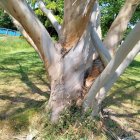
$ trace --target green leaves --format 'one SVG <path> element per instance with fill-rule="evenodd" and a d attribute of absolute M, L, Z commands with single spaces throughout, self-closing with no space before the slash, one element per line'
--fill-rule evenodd
<path fill-rule="evenodd" d="M 112 23 L 118 14 L 120 10 L 124 4 L 125 0 L 114 0 L 116 1 L 112 0 L 99 0 L 100 5 L 101 9 L 101 24 L 103 36 L 105 36 Z M 131 28 L 140 20 L 140 6 L 137 7 L 139 8 L 137 8 L 135 13 L 132 18 L 128 26 L 128 28 L 125 34 L 126 35 L 130 32 Z"/>
<path fill-rule="evenodd" d="M 3 11 L 5 10 L 0 9 L 0 26 L 1 28 L 5 28 L 16 29 L 13 24 L 10 18 L 6 12 Z"/>
<path fill-rule="evenodd" d="M 118 14 L 120 10 L 123 5 L 125 0 L 114 0 L 116 1 L 108 0 L 104 1 L 106 0 L 101 0 L 99 1 L 101 8 L 101 24 L 103 36 L 105 36 L 112 23 Z"/>

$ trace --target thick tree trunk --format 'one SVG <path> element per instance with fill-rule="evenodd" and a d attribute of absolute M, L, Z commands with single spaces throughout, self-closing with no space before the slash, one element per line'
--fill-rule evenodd
<path fill-rule="evenodd" d="M 60 113 L 65 109 L 63 108 L 70 106 L 74 100 L 74 102 L 76 101 L 83 96 L 83 89 L 84 83 L 85 73 L 90 66 L 91 66 L 92 60 L 93 49 L 90 45 L 89 37 L 90 35 L 88 30 L 86 30 L 82 37 L 76 46 L 69 51 L 69 53 L 68 53 L 63 56 L 57 61 L 55 65 L 52 66 L 49 70 L 50 70 L 51 80 L 51 94 L 48 107 L 51 109 L 52 109 L 52 122 L 56 122 L 58 118 Z"/>
<path fill-rule="evenodd" d="M 56 122 L 58 119 L 61 112 L 66 108 L 70 106 L 79 99 L 83 100 L 84 96 L 85 89 L 83 87 L 91 87 L 84 103 L 85 108 L 93 105 L 96 95 L 105 84 L 113 75 L 116 70 L 121 63 L 127 55 L 132 49 L 134 45 L 138 42 L 139 38 L 140 37 L 136 34 L 140 34 L 140 24 L 138 24 L 134 30 L 127 39 L 125 43 L 120 47 L 117 53 L 114 58 L 110 61 L 111 57 L 107 49 L 105 49 L 101 40 L 100 23 L 100 15 L 98 3 L 93 0 L 65 0 L 64 5 L 64 22 L 62 28 L 57 22 L 52 13 L 46 9 L 44 5 L 40 1 L 40 7 L 44 12 L 50 20 L 52 24 L 55 28 L 59 36 L 59 41 L 55 45 L 50 36 L 45 28 L 37 18 L 30 7 L 27 4 L 26 0 L 1 0 L 0 5 L 11 15 L 15 18 L 17 22 L 15 23 L 24 35 L 26 38 L 40 55 L 47 69 L 50 76 L 51 82 L 51 92 L 49 102 L 47 107 L 52 111 L 51 118 L 52 122 Z M 93 63 L 93 53 L 94 55 L 96 50 L 103 61 L 106 67 L 102 74 L 96 79 L 96 78 L 101 72 L 104 68 L 100 59 L 94 59 Z M 116 26 L 111 30 L 118 28 Z M 94 10 L 92 10 L 94 2 Z M 132 37 L 136 35 L 135 39 Z M 128 20 L 124 23 L 128 22 Z M 120 31 L 124 30 L 124 28 Z M 93 65 L 93 69 L 91 69 Z M 91 71 L 91 73 L 87 72 Z M 93 79 L 95 82 L 93 83 Z M 92 83 L 94 84 L 91 86 Z"/>
<path fill-rule="evenodd" d="M 60 42 L 61 44 L 57 43 L 54 45 L 48 33 L 44 27 L 34 14 L 31 8 L 27 4 L 25 0 L 1 0 L 0 4 L 5 10 L 17 20 L 20 26 L 18 27 L 23 28 L 23 30 L 34 43 L 37 51 L 39 51 L 42 58 L 44 62 L 45 66 L 47 65 L 48 72 L 50 76 L 51 80 L 51 92 L 49 101 L 48 108 L 52 110 L 52 116 L 51 118 L 54 123 L 58 119 L 59 115 L 64 109 L 66 107 L 71 106 L 72 102 L 78 100 L 76 99 L 82 98 L 84 82 L 85 78 L 85 73 L 90 66 L 91 68 L 92 62 L 92 56 L 94 51 L 94 47 L 91 43 L 89 23 L 92 8 L 95 0 L 88 0 L 90 1 L 85 0 L 84 2 L 78 1 L 65 1 L 65 9 L 64 22 L 61 33 L 61 37 L 64 35 L 66 38 L 62 44 L 62 37 Z M 64 50 L 62 47 L 67 47 L 65 46 L 69 46 L 70 50 L 66 52 Z M 69 18 L 72 19 L 69 23 Z M 75 13 L 75 8 L 77 10 Z M 73 40 L 70 39 L 75 39 Z"/>

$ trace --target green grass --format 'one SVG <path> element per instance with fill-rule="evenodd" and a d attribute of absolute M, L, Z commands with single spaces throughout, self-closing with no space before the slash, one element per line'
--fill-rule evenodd
<path fill-rule="evenodd" d="M 29 127 L 29 125 L 31 122 L 30 118 L 32 118 L 35 114 L 40 112 L 40 108 L 44 103 L 47 99 L 48 85 L 47 75 L 44 68 L 43 64 L 36 53 L 23 38 L 13 37 L 1 37 L 0 40 L 0 128 L 2 128 L 5 132 L 13 135 L 13 133 L 16 134 L 23 131 L 28 131 Z M 4 139 L 4 132 L 1 133 L 0 139 Z M 9 129 L 5 128 L 5 123 L 9 122 L 8 128 Z"/>
<path fill-rule="evenodd" d="M 125 72 L 119 79 L 107 96 L 103 103 L 103 107 L 107 109 L 113 110 L 113 114 L 122 122 L 122 124 L 118 123 L 111 119 L 107 118 L 103 119 L 97 118 L 93 120 L 87 115 L 82 115 L 82 111 L 78 108 L 72 107 L 70 111 L 66 111 L 62 117 L 57 125 L 52 125 L 48 119 L 49 114 L 45 114 L 41 112 L 42 108 L 41 108 L 48 99 L 49 86 L 49 82 L 43 65 L 37 54 L 34 51 L 26 42 L 23 38 L 13 37 L 0 37 L 0 131 L 0 139 L 11 139 L 11 136 L 24 135 L 24 132 L 30 132 L 33 128 L 40 131 L 39 135 L 37 135 L 37 139 L 52 140 L 89 140 L 93 139 L 98 140 L 108 140 L 115 139 L 113 135 L 123 136 L 133 135 L 122 128 L 122 126 L 128 127 L 136 130 L 140 128 L 140 82 L 140 55 L 137 56 L 133 62 Z M 42 130 L 41 125 L 44 125 Z"/>

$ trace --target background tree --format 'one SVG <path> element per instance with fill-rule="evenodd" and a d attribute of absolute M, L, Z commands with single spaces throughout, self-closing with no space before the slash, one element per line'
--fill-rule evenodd
<path fill-rule="evenodd" d="M 100 3 L 101 11 L 101 23 L 103 38 L 107 33 L 107 32 L 113 21 L 114 21 L 120 10 L 120 7 L 122 7 L 125 1 L 126 0 L 118 0 L 114 1 L 110 0 L 104 1 L 105 0 L 100 0 L 99 3 Z M 125 34 L 123 35 L 126 36 L 131 30 L 133 26 L 134 28 L 134 26 L 139 20 L 140 19 L 138 15 L 140 14 L 140 6 L 138 6 L 135 12 L 128 25 L 128 27 Z"/>
<path fill-rule="evenodd" d="M 60 114 L 64 109 L 69 107 L 75 103 L 82 106 L 85 111 L 89 108 L 93 108 L 93 115 L 97 115 L 102 101 L 105 97 L 106 94 L 110 89 L 112 85 L 122 73 L 129 64 L 133 59 L 135 55 L 139 52 L 140 48 L 139 42 L 140 38 L 140 24 L 139 22 L 126 38 L 123 44 L 118 48 L 119 43 L 120 43 L 127 28 L 127 26 L 133 14 L 140 2 L 139 0 L 126 0 L 123 6 L 113 22 L 103 42 L 101 41 L 100 22 L 100 14 L 99 5 L 97 1 L 93 0 L 83 0 L 81 3 L 81 0 L 64 0 L 64 11 L 63 22 L 61 26 L 51 11 L 47 9 L 43 2 L 39 0 L 38 3 L 39 7 L 48 18 L 56 31 L 58 35 L 58 41 L 54 42 L 46 29 L 43 25 L 39 20 L 32 9 L 28 4 L 26 0 L 0 0 L 0 6 L 7 11 L 12 18 L 14 22 L 17 27 L 23 34 L 28 41 L 35 49 L 38 53 L 42 60 L 46 69 L 50 75 L 51 83 L 51 92 L 49 102 L 46 108 L 51 110 L 51 118 L 52 122 L 56 122 L 59 118 Z M 123 13 L 125 8 L 127 10 Z"/>
<path fill-rule="evenodd" d="M 16 29 L 16 28 L 13 23 L 9 16 L 5 11 L 4 13 L 4 10 L 0 8 L 0 27 L 3 28 Z"/>

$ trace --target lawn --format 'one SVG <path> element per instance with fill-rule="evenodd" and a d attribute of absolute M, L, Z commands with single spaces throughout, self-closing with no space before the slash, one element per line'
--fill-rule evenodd
<path fill-rule="evenodd" d="M 140 81 L 140 55 L 138 55 L 133 62 L 125 72 L 115 84 L 105 100 L 104 101 L 103 106 L 106 111 L 103 119 L 99 118 L 95 120 L 91 120 L 91 118 L 85 115 L 86 116 L 81 117 L 81 112 L 76 110 L 78 108 L 72 108 L 71 111 L 62 116 L 65 120 L 64 122 L 62 118 L 60 122 L 56 127 L 51 125 L 48 119 L 40 119 L 43 118 L 48 118 L 43 116 L 42 115 L 42 107 L 47 100 L 48 102 L 48 93 L 50 93 L 50 87 L 47 75 L 44 68 L 43 64 L 36 53 L 34 51 L 26 42 L 23 38 L 13 37 L 0 37 L 0 140 L 19 139 L 24 139 L 30 133 L 36 133 L 39 129 L 40 133 L 36 137 L 36 139 L 53 140 L 80 140 L 78 139 L 85 140 L 91 139 L 100 140 L 105 140 L 118 139 L 115 137 L 119 136 L 120 138 L 127 137 L 140 137 Z"/>

